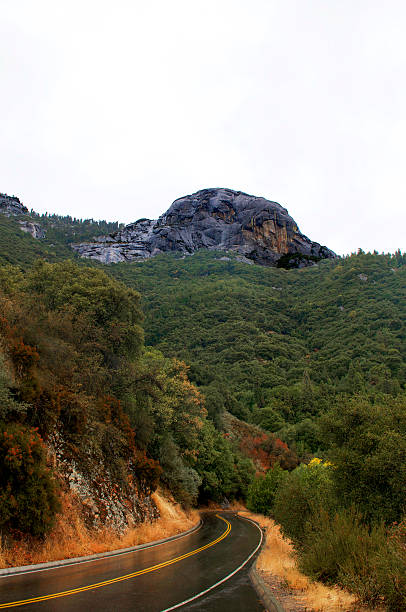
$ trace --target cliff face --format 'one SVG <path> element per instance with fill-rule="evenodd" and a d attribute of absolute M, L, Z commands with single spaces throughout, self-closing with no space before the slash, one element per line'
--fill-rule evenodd
<path fill-rule="evenodd" d="M 109 465 L 101 454 L 96 455 L 91 448 L 91 432 L 87 432 L 89 447 L 85 456 L 79 451 L 73 454 L 68 443 L 58 431 L 54 431 L 47 442 L 49 459 L 64 489 L 72 493 L 80 504 L 81 513 L 87 527 L 98 528 L 106 526 L 121 533 L 128 527 L 147 521 L 152 521 L 160 516 L 151 496 L 152 491 L 138 483 L 133 479 L 126 484 L 118 482 Z M 127 471 L 131 472 L 131 463 L 129 462 Z"/>
<path fill-rule="evenodd" d="M 38 239 L 42 239 L 46 237 L 46 232 L 39 224 L 28 221 L 19 221 L 20 228 L 23 232 L 28 233 L 34 238 Z"/>
<path fill-rule="evenodd" d="M 71 245 L 81 256 L 98 260 L 105 263 L 140 260 L 151 257 L 163 252 L 174 251 L 189 254 L 201 248 L 228 250 L 236 251 L 247 260 L 264 265 L 275 265 L 282 255 L 300 254 L 308 258 L 330 258 L 336 255 L 328 248 L 310 240 L 300 232 L 295 222 L 286 209 L 275 202 L 228 189 L 206 189 L 176 200 L 167 211 L 157 221 L 142 219 L 111 235 L 97 238 L 95 242 Z"/>

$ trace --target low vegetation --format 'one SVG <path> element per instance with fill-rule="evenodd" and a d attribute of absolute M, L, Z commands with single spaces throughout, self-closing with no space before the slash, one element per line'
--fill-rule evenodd
<path fill-rule="evenodd" d="M 312 580 L 298 569 L 295 554 L 295 550 L 291 542 L 281 534 L 280 529 L 273 519 L 252 512 L 240 511 L 239 513 L 257 521 L 266 532 L 266 542 L 258 558 L 256 566 L 262 577 L 270 590 L 287 611 L 294 606 L 300 609 L 318 612 L 347 612 L 351 610 L 359 612 L 367 612 L 369 608 L 359 605 L 356 597 L 344 589 L 336 586 L 328 586 L 316 581 Z"/>
<path fill-rule="evenodd" d="M 330 585 L 338 585 L 355 594 L 360 603 L 370 606 L 386 605 L 387 609 L 400 612 L 406 605 L 406 525 L 404 519 L 388 523 L 377 519 L 377 512 L 367 512 L 368 508 L 365 500 L 363 510 L 351 503 L 351 498 L 340 495 L 341 476 L 337 475 L 340 467 L 314 458 L 308 466 L 304 464 L 289 474 L 284 473 L 282 478 L 277 475 L 266 479 L 273 485 L 264 488 L 264 479 L 254 482 L 248 492 L 249 507 L 256 512 L 264 512 L 279 524 L 283 535 L 293 544 L 298 567 L 301 571 L 312 579 Z M 386 467 L 383 463 L 376 475 L 377 483 L 385 472 Z M 375 498 L 369 500 L 372 507 L 376 505 L 377 491 Z"/>

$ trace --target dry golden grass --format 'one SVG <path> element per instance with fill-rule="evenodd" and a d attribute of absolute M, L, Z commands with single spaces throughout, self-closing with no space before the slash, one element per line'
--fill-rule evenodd
<path fill-rule="evenodd" d="M 189 529 L 199 521 L 199 513 L 194 510 L 186 512 L 178 505 L 164 497 L 162 493 L 155 492 L 152 497 L 160 512 L 160 518 L 153 522 L 144 523 L 132 528 L 121 534 L 111 529 L 91 530 L 87 529 L 81 516 L 79 504 L 69 494 L 65 494 L 62 501 L 63 511 L 59 517 L 55 527 L 43 543 L 35 540 L 28 541 L 13 542 L 7 546 L 0 539 L 0 568 L 18 566 L 76 557 L 134 546 L 148 542 L 165 538 Z"/>
<path fill-rule="evenodd" d="M 241 512 L 247 512 L 247 511 L 246 507 L 240 502 L 235 500 L 231 502 L 230 503 L 227 509 L 232 510 L 230 511 L 238 513 Z"/>
<path fill-rule="evenodd" d="M 245 511 L 238 513 L 258 522 L 261 526 L 266 528 L 266 543 L 257 561 L 257 567 L 260 571 L 276 577 L 300 596 L 300 600 L 309 612 L 340 612 L 354 610 L 367 612 L 368 608 L 360 606 L 356 603 L 356 597 L 337 587 L 329 587 L 317 582 L 313 582 L 297 569 L 294 557 L 292 544 L 282 536 L 279 528 L 272 519 Z"/>
<path fill-rule="evenodd" d="M 3 539 L 2 539 L 0 535 L 0 566 L 1 568 L 6 567 L 6 557 L 4 551 Z"/>

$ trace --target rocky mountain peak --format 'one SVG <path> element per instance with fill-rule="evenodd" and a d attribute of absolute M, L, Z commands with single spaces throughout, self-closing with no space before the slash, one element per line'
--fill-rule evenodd
<path fill-rule="evenodd" d="M 310 265 L 317 259 L 335 257 L 334 253 L 326 247 L 310 240 L 300 232 L 296 223 L 285 208 L 273 201 L 225 188 L 214 188 L 201 190 L 175 200 L 168 210 L 157 220 L 141 219 L 108 236 L 98 237 L 95 242 L 73 245 L 74 249 L 83 257 L 99 260 L 104 263 L 143 260 L 163 252 L 177 251 L 188 255 L 201 248 L 235 251 L 246 261 L 267 265 L 275 265 L 281 257 L 300 256 L 300 265 Z"/>
<path fill-rule="evenodd" d="M 14 196 L 9 196 L 3 193 L 0 193 L 0 213 L 8 215 L 17 215 L 26 214 L 30 211 L 21 203 L 18 197 Z"/>
<path fill-rule="evenodd" d="M 188 220 L 196 222 L 196 214 L 198 219 L 207 214 L 211 217 L 227 223 L 234 222 L 236 213 L 246 217 L 245 221 L 249 221 L 250 216 L 259 212 L 268 211 L 273 215 L 275 213 L 289 217 L 287 210 L 283 208 L 280 204 L 265 199 L 265 198 L 249 195 L 243 192 L 224 188 L 213 188 L 201 190 L 191 195 L 188 195 L 175 200 L 171 206 L 165 214 L 160 217 L 159 222 L 169 225 L 177 223 L 180 218 L 187 222 Z"/>

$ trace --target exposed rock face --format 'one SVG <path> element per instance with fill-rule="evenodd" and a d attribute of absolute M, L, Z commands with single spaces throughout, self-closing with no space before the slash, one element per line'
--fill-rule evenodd
<path fill-rule="evenodd" d="M 10 216 L 25 215 L 29 214 L 28 208 L 24 206 L 16 196 L 9 196 L 6 194 L 0 193 L 0 213 Z M 21 230 L 29 234 L 36 239 L 41 239 L 45 237 L 46 231 L 38 224 L 30 221 L 20 220 L 19 222 Z"/>
<path fill-rule="evenodd" d="M 167 211 L 156 221 L 142 219 L 109 236 L 97 238 L 94 243 L 85 243 L 72 246 L 81 256 L 98 260 L 104 263 L 141 260 L 151 257 L 163 252 L 174 251 L 190 254 L 201 248 L 237 251 L 244 259 L 264 265 L 274 265 L 282 255 L 298 253 L 308 257 L 321 258 L 330 258 L 336 255 L 328 248 L 310 240 L 300 232 L 295 222 L 284 207 L 275 202 L 229 189 L 216 188 L 203 190 L 176 200 Z"/>
<path fill-rule="evenodd" d="M 15 215 L 26 214 L 30 211 L 21 203 L 18 197 L 5 195 L 7 194 L 0 193 L 0 212 L 7 215 Z"/>
<path fill-rule="evenodd" d="M 31 234 L 31 236 L 37 239 L 40 239 L 45 238 L 46 232 L 39 224 L 27 221 L 19 221 L 20 227 L 21 230 L 27 233 Z"/>
<path fill-rule="evenodd" d="M 83 456 L 74 456 L 67 446 L 66 442 L 58 431 L 54 431 L 48 440 L 49 459 L 53 462 L 54 469 L 66 486 L 81 503 L 83 515 L 88 526 L 98 528 L 107 526 L 117 531 L 122 532 L 127 528 L 146 521 L 151 521 L 159 517 L 159 512 L 151 497 L 151 491 L 143 489 L 140 485 L 134 482 L 119 485 L 109 469 L 109 465 L 99 456 L 95 456 L 89 447 L 85 460 Z"/>

